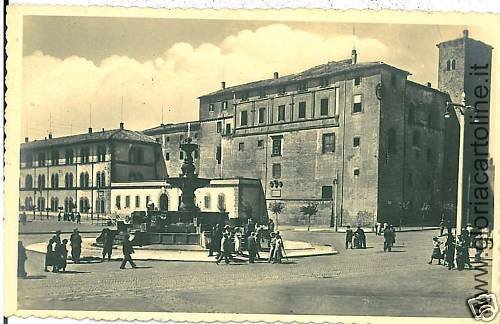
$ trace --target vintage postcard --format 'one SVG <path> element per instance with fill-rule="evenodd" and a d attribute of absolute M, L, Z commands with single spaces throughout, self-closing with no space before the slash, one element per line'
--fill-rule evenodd
<path fill-rule="evenodd" d="M 312 10 L 173 10 L 12 6 L 7 8 L 6 142 L 4 207 L 5 307 L 7 315 L 68 318 L 150 320 L 375 323 L 427 322 L 432 323 L 473 323 L 499 320 L 499 251 L 493 236 L 500 234 L 494 220 L 494 179 L 498 137 L 498 47 L 498 15 Z"/>

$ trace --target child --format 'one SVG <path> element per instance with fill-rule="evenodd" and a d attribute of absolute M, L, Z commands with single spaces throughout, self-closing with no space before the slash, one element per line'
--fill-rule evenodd
<path fill-rule="evenodd" d="M 442 243 L 442 241 L 441 243 L 435 235 L 433 238 L 433 250 L 429 264 L 432 264 L 434 258 L 438 259 L 438 264 L 441 265 L 441 260 L 442 256 L 440 246 Z"/>

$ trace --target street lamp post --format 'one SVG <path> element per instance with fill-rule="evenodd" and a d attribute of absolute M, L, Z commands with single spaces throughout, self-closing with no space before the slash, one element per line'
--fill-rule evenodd
<path fill-rule="evenodd" d="M 462 100 L 461 104 L 449 102 L 446 103 L 446 111 L 444 115 L 445 118 L 451 118 L 450 110 L 453 110 L 457 118 L 459 125 L 459 131 L 460 135 L 459 140 L 459 157 L 458 164 L 457 187 L 457 195 L 456 218 L 456 228 L 455 232 L 456 238 L 455 242 L 456 242 L 458 246 L 458 235 L 461 234 L 462 226 L 462 217 L 463 185 L 463 175 L 464 153 L 465 131 L 465 122 L 466 116 L 468 112 L 475 109 L 471 106 L 466 105 L 465 94 L 466 93 L 462 93 Z M 454 254 L 457 256 L 457 253 Z"/>

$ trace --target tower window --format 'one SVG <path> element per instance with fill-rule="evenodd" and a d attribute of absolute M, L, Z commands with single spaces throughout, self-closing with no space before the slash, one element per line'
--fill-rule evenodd
<path fill-rule="evenodd" d="M 359 86 L 361 83 L 361 77 L 357 77 L 355 78 L 354 79 L 354 84 L 355 86 Z"/>
<path fill-rule="evenodd" d="M 362 111 L 362 99 L 361 95 L 355 95 L 353 98 L 353 108 L 352 112 L 355 113 L 361 113 Z"/>
<path fill-rule="evenodd" d="M 285 121 L 285 105 L 280 105 L 278 108 L 278 121 Z"/>
<path fill-rule="evenodd" d="M 323 134 L 322 137 L 322 153 L 330 153 L 335 151 L 335 134 L 333 133 L 329 133 L 327 134 Z"/>
<path fill-rule="evenodd" d="M 323 116 L 328 116 L 329 109 L 328 104 L 329 106 L 328 98 L 322 98 L 320 104 L 320 115 Z"/>
<path fill-rule="evenodd" d="M 274 136 L 276 137 L 272 137 L 272 156 L 281 156 L 282 154 L 282 136 Z"/>
<path fill-rule="evenodd" d="M 456 68 L 456 61 L 454 58 L 451 62 L 451 70 L 455 70 Z"/>
<path fill-rule="evenodd" d="M 241 111 L 240 120 L 240 126 L 247 126 L 248 122 L 248 113 L 245 109 L 244 111 Z"/>
<path fill-rule="evenodd" d="M 209 112 L 214 112 L 215 108 L 215 105 L 212 103 L 210 103 L 208 108 Z"/>
<path fill-rule="evenodd" d="M 357 136 L 353 138 L 353 147 L 359 147 L 360 145 L 360 138 L 361 137 Z"/>
<path fill-rule="evenodd" d="M 299 105 L 298 118 L 305 118 L 306 116 L 306 102 L 304 101 L 300 102 L 299 101 Z"/>
<path fill-rule="evenodd" d="M 223 101 L 222 104 L 222 109 L 225 110 L 228 108 L 228 102 L 227 101 Z"/>
<path fill-rule="evenodd" d="M 221 133 L 222 129 L 222 122 L 220 121 L 218 121 L 216 125 L 216 131 L 217 133 Z"/>
<path fill-rule="evenodd" d="M 272 165 L 272 174 L 273 178 L 280 178 L 281 176 L 281 164 L 277 163 L 276 163 Z"/>

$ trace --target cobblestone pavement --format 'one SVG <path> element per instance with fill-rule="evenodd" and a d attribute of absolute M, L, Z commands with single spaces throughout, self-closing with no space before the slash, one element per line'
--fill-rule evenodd
<path fill-rule="evenodd" d="M 453 316 L 470 317 L 464 301 L 475 293 L 474 271 L 449 271 L 441 266 L 427 264 L 432 248 L 431 239 L 434 231 L 398 233 L 396 246 L 393 253 L 383 253 L 383 238 L 368 234 L 368 248 L 364 250 L 347 250 L 343 248 L 344 235 L 334 233 L 283 232 L 287 239 L 305 241 L 315 244 L 331 244 L 339 251 L 339 255 L 290 259 L 286 264 L 274 265 L 263 262 L 253 264 L 243 263 L 219 264 L 184 262 L 140 261 L 138 269 L 119 270 L 119 262 L 68 264 L 69 273 L 43 273 L 44 254 L 28 252 L 27 269 L 30 278 L 18 280 L 18 302 L 21 309 L 50 309 L 203 312 L 364 315 Z M 27 244 L 34 241 L 42 241 L 46 237 L 34 235 L 24 235 L 20 237 Z"/>

